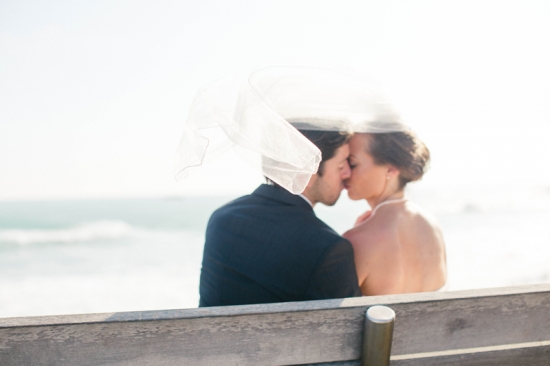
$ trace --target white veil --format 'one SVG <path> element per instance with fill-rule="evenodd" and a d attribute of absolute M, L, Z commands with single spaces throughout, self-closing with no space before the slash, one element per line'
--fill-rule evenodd
<path fill-rule="evenodd" d="M 312 174 L 316 173 L 321 159 L 320 150 L 295 128 L 307 129 L 372 133 L 381 133 L 401 131 L 408 129 L 388 102 L 359 77 L 333 70 L 303 67 L 267 67 L 254 72 L 247 78 L 222 79 L 200 89 L 193 102 L 184 127 L 184 132 L 176 154 L 175 167 L 176 181 L 185 177 L 190 169 L 201 165 L 233 146 L 244 157 L 261 157 L 262 174 L 296 195 L 304 190 Z"/>

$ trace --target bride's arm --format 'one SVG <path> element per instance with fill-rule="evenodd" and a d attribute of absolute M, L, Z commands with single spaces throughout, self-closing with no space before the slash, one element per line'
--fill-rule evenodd
<path fill-rule="evenodd" d="M 352 244 L 354 255 L 355 270 L 356 270 L 359 287 L 362 286 L 368 274 L 367 262 L 365 260 L 368 255 L 369 248 L 364 243 L 363 236 L 361 232 L 355 228 L 348 231 L 342 235 L 345 238 Z"/>
<path fill-rule="evenodd" d="M 373 228 L 368 228 L 363 226 L 349 230 L 349 231 L 342 235 L 351 242 L 354 250 L 354 256 L 359 284 L 362 294 L 365 296 L 399 293 L 399 284 L 397 280 L 400 276 L 399 269 L 400 267 L 397 262 L 399 256 L 393 253 L 399 249 L 391 244 L 395 241 L 392 234 Z"/>

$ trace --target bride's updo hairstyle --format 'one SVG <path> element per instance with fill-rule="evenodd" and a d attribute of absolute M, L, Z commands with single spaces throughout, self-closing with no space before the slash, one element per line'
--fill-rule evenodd
<path fill-rule="evenodd" d="M 370 141 L 368 153 L 372 156 L 377 165 L 389 164 L 395 167 L 400 171 L 399 178 L 399 183 L 401 190 L 405 187 L 407 183 L 420 180 L 429 167 L 430 153 L 425 144 L 411 131 L 405 131 L 401 132 L 381 133 L 374 133 L 368 134 Z"/>

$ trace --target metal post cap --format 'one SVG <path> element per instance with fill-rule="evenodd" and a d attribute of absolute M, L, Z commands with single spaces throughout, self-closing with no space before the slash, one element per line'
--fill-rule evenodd
<path fill-rule="evenodd" d="M 386 306 L 376 305 L 378 306 L 373 306 L 368 309 L 366 313 L 367 318 L 374 323 L 378 323 L 382 324 L 389 323 L 395 320 L 395 312 L 390 308 Z"/>

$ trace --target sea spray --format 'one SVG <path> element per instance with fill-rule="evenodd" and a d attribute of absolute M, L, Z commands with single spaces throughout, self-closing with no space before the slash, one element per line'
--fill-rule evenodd
<path fill-rule="evenodd" d="M 125 222 L 115 221 L 98 221 L 96 222 L 84 223 L 77 226 L 65 229 L 44 230 L 30 229 L 25 230 L 15 229 L 0 230 L 0 243 L 13 243 L 21 245 L 25 245 L 39 243 L 78 243 L 109 239 L 118 239 L 138 234 L 137 230 Z"/>

